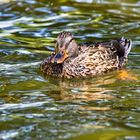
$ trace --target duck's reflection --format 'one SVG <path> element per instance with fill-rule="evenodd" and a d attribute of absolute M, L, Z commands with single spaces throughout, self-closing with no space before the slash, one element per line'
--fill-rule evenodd
<path fill-rule="evenodd" d="M 111 100 L 114 98 L 112 94 L 113 90 L 107 85 L 109 85 L 113 84 L 116 80 L 114 76 L 110 75 L 106 75 L 106 76 L 96 78 L 88 79 L 80 79 L 68 80 L 56 79 L 50 78 L 49 81 L 50 82 L 58 86 L 58 90 L 51 91 L 49 92 L 49 96 L 53 97 L 56 100 L 70 101 L 75 102 L 84 101 L 101 100 Z M 48 77 L 47 78 L 48 80 Z"/>
<path fill-rule="evenodd" d="M 61 79 L 46 77 L 46 79 L 51 83 L 57 85 L 58 89 L 59 90 L 51 91 L 50 92 L 50 96 L 56 95 L 53 97 L 56 99 L 69 101 L 78 100 L 89 101 L 93 100 L 112 99 L 113 97 L 114 96 L 110 93 L 117 91 L 117 83 L 123 81 L 137 81 L 138 79 L 134 74 L 132 71 L 128 71 L 127 69 L 121 69 L 123 70 L 113 72 L 111 73 L 88 79 L 75 79 L 77 78 L 70 80 Z"/>
<path fill-rule="evenodd" d="M 46 77 L 49 81 L 51 83 L 56 85 L 57 86 L 57 90 L 52 90 L 47 94 L 53 98 L 58 101 L 59 100 L 66 102 L 74 102 L 78 103 L 82 105 L 83 102 L 88 102 L 95 101 L 93 102 L 100 101 L 112 101 L 115 97 L 116 99 L 116 94 L 118 91 L 118 83 L 122 82 L 127 80 L 128 81 L 136 80 L 136 77 L 134 80 L 134 75 L 132 72 L 125 69 L 122 70 L 114 72 L 104 75 L 88 79 L 80 79 L 66 80 L 62 79 L 50 78 Z M 110 110 L 109 104 L 108 106 L 100 106 L 96 105 L 94 106 L 84 106 L 84 109 L 88 110 Z M 130 80 L 130 77 L 133 77 L 133 79 L 131 78 Z M 83 107 L 80 108 L 83 109 Z"/>

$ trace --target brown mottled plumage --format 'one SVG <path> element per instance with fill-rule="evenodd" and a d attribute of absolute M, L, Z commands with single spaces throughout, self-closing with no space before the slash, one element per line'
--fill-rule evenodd
<path fill-rule="evenodd" d="M 72 35 L 70 32 L 61 32 L 58 36 L 57 38 L 55 54 L 53 54 L 42 62 L 41 67 L 41 71 L 46 74 L 49 75 L 60 77 L 68 78 L 77 77 L 86 77 L 93 76 L 104 73 L 121 68 L 124 66 L 127 60 L 128 53 L 130 52 L 131 48 L 131 40 L 125 39 L 126 38 L 114 39 L 109 41 L 103 42 L 96 42 L 77 44 Z"/>

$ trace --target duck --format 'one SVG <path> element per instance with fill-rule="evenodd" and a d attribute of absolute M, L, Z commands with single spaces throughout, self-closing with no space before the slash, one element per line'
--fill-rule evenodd
<path fill-rule="evenodd" d="M 68 79 L 75 78 L 93 77 L 97 75 L 101 75 L 114 70 L 122 69 L 125 65 L 128 59 L 128 55 L 131 49 L 132 44 L 132 40 L 123 37 L 100 42 L 93 42 L 77 43 L 72 33 L 68 31 L 63 31 L 59 33 L 57 37 L 55 46 L 55 50 L 49 57 L 45 58 L 40 67 L 42 72 L 46 75 L 60 78 L 64 78 Z"/>

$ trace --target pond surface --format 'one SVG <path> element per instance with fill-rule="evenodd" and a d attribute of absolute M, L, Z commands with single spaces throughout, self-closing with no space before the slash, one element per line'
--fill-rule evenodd
<path fill-rule="evenodd" d="M 105 140 L 140 140 L 140 1 L 136 0 L 77 0 L 63 0 L 59 1 L 51 0 L 0 0 L 0 139 L 4 140 L 19 139 L 29 140 L 34 139 L 55 140 L 59 139 L 80 140 L 86 139 Z M 129 76 L 123 78 L 120 71 L 112 72 L 103 76 L 87 79 L 81 79 L 65 80 L 43 76 L 39 70 L 39 66 L 42 60 L 51 54 L 54 50 L 55 41 L 57 34 L 63 30 L 73 32 L 78 42 L 97 41 L 103 41 L 109 39 L 124 36 L 133 40 L 132 50 L 129 56 L 129 61 L 126 69 L 124 73 Z"/>

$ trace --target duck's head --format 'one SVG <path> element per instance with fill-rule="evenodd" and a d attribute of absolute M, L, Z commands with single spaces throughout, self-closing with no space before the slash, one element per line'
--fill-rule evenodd
<path fill-rule="evenodd" d="M 72 33 L 70 32 L 66 32 L 64 31 L 60 33 L 57 38 L 55 49 L 55 54 L 53 58 L 51 60 L 52 63 L 60 64 L 64 62 L 67 59 L 72 57 L 76 57 L 78 54 L 78 46 L 76 42 L 73 37 Z"/>

